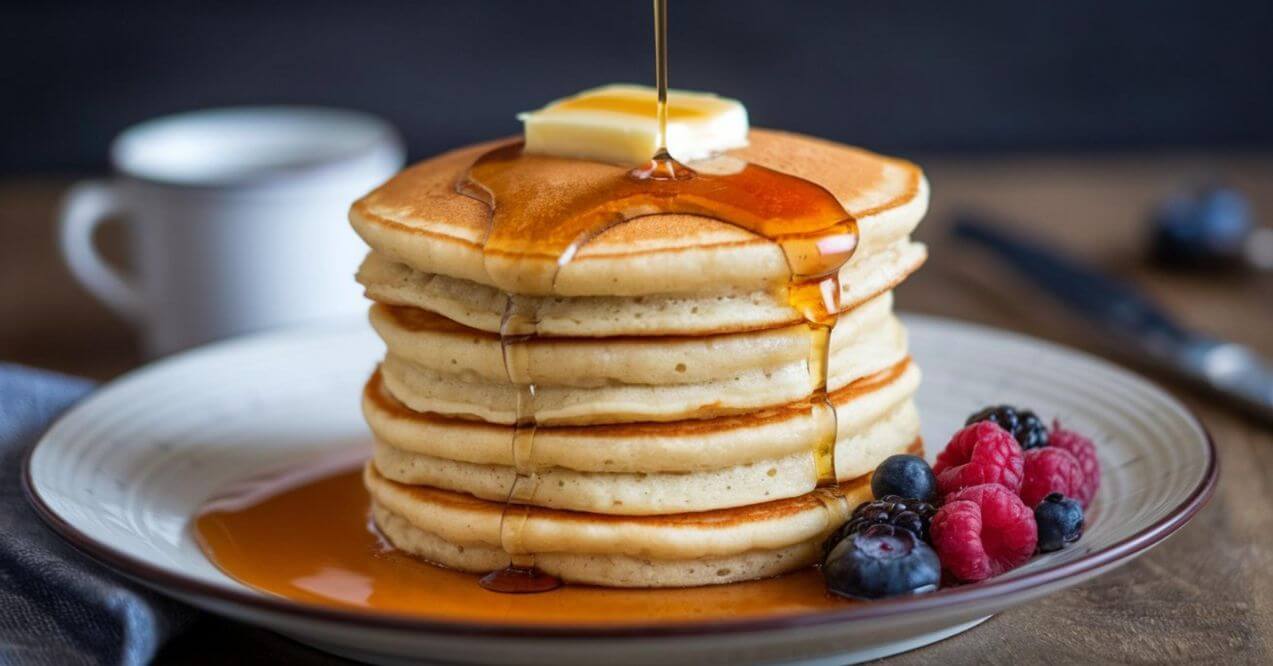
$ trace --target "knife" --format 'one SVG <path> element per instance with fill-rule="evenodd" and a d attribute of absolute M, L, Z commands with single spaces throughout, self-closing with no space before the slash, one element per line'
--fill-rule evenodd
<path fill-rule="evenodd" d="M 1096 270 L 972 215 L 957 216 L 952 232 L 954 236 L 973 242 L 991 251 L 1025 278 L 1108 335 L 1117 351 L 1133 356 L 1211 391 L 1233 405 L 1269 424 L 1273 424 L 1273 370 L 1252 349 L 1239 344 L 1209 337 L 1187 329 L 1175 321 L 1157 304 L 1130 284 L 1102 274 Z"/>

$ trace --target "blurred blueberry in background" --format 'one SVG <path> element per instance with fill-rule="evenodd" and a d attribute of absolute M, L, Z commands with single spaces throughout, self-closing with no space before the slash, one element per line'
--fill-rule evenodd
<path fill-rule="evenodd" d="M 1253 227 L 1250 203 L 1242 193 L 1225 186 L 1209 185 L 1175 193 L 1160 203 L 1150 217 L 1152 238 L 1151 253 L 1153 258 L 1164 266 L 1186 268 L 1238 268 L 1242 263 L 1243 249 Z"/>
<path fill-rule="evenodd" d="M 1257 226 L 1248 197 L 1234 188 L 1215 184 L 1176 192 L 1160 203 L 1150 216 L 1150 257 L 1162 266 L 1170 268 L 1216 271 L 1231 271 L 1243 269 L 1273 270 L 1273 229 Z"/>

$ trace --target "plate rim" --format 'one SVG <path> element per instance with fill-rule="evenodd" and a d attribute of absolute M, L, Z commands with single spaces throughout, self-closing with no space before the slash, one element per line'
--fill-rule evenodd
<path fill-rule="evenodd" d="M 57 514 L 36 490 L 31 465 L 37 449 L 47 441 L 49 433 L 99 392 L 171 364 L 219 350 L 258 344 L 263 340 L 347 329 L 351 322 L 300 325 L 238 337 L 198 347 L 141 366 L 99 386 L 56 418 L 24 455 L 20 481 L 27 502 L 51 530 L 78 551 L 127 578 L 170 597 L 175 596 L 187 603 L 193 598 L 316 622 L 335 623 L 364 629 L 406 631 L 443 636 L 574 639 L 704 637 L 718 634 L 815 628 L 857 621 L 875 621 L 913 613 L 950 609 L 1037 589 L 1070 577 L 1094 572 L 1120 563 L 1159 544 L 1189 522 L 1213 497 L 1219 476 L 1218 454 L 1212 434 L 1195 411 L 1153 380 L 1095 354 L 1017 332 L 947 317 L 905 312 L 906 319 L 925 321 L 928 325 L 953 326 L 978 334 L 988 334 L 1045 347 L 1048 351 L 1077 356 L 1140 381 L 1165 396 L 1203 435 L 1207 465 L 1201 479 L 1182 501 L 1155 522 L 1105 548 L 1010 579 L 995 579 L 921 595 L 856 603 L 841 609 L 775 617 L 614 625 L 547 626 L 532 624 L 500 624 L 427 619 L 419 616 L 338 608 L 297 601 L 252 589 L 238 582 L 242 589 L 204 582 L 157 566 L 88 535 Z"/>

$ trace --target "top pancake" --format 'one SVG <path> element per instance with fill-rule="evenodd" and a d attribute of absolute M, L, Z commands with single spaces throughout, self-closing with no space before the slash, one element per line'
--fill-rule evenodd
<path fill-rule="evenodd" d="M 612 228 L 592 239 L 558 273 L 553 294 L 565 296 L 626 296 L 770 289 L 786 284 L 791 274 L 778 244 L 732 225 L 701 216 L 664 214 L 641 217 Z M 488 271 L 482 246 L 491 218 L 487 205 L 456 192 L 455 186 L 475 159 L 503 142 L 492 142 L 458 149 L 412 166 L 354 204 L 349 215 L 354 228 L 374 250 L 422 272 L 454 277 L 518 293 L 537 294 L 517 286 L 534 281 L 495 280 Z M 861 237 L 855 260 L 906 236 L 922 217 L 927 205 L 927 185 L 916 165 L 833 142 L 782 132 L 752 129 L 749 147 L 729 152 L 731 156 L 809 180 L 828 189 L 859 222 Z M 613 165 L 577 160 L 540 157 L 535 186 L 549 197 L 572 182 L 616 169 Z M 513 272 L 543 273 L 548 257 L 513 257 Z M 508 275 L 507 264 L 499 272 Z"/>

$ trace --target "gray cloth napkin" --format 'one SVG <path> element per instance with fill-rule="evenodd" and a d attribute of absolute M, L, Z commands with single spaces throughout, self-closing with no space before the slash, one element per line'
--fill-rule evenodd
<path fill-rule="evenodd" d="M 191 609 L 127 581 L 74 550 L 45 526 L 26 501 L 20 483 L 25 454 L 56 416 L 93 388 L 89 381 L 0 362 L 0 663 L 51 665 L 106 664 L 145 664 L 151 660 L 165 640 L 186 626 L 196 615 Z"/>

